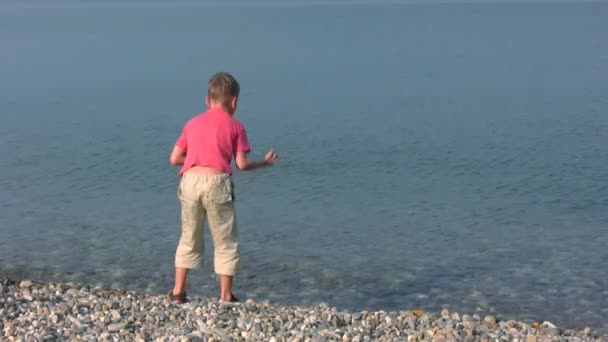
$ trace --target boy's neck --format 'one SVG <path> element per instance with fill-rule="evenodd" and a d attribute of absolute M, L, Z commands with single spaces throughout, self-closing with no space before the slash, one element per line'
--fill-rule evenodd
<path fill-rule="evenodd" d="M 219 110 L 224 111 L 232 115 L 234 114 L 234 110 L 232 110 L 226 106 L 220 103 L 211 103 L 208 108 L 210 109 L 208 110 Z"/>

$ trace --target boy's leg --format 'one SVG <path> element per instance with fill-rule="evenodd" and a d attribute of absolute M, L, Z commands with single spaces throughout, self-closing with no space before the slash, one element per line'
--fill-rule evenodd
<path fill-rule="evenodd" d="M 233 276 L 223 275 L 219 275 L 220 289 L 220 298 L 227 301 L 231 301 L 233 297 L 232 290 L 233 280 Z"/>
<path fill-rule="evenodd" d="M 185 293 L 185 291 L 187 276 L 189 270 L 188 268 L 184 268 L 176 267 L 175 272 L 175 283 L 174 288 L 172 292 L 175 295 L 179 295 Z"/>
<path fill-rule="evenodd" d="M 173 290 L 173 294 L 177 295 L 185 293 L 187 275 L 190 268 L 199 268 L 202 263 L 202 258 L 204 250 L 204 234 L 203 234 L 205 215 L 205 210 L 202 205 L 196 188 L 187 175 L 183 176 L 178 193 L 181 204 L 181 212 L 182 230 L 179 244 L 176 251 L 175 262 L 176 271 L 175 274 L 175 285 Z"/>
<path fill-rule="evenodd" d="M 216 199 L 212 198 L 206 205 L 206 209 L 209 226 L 212 237 L 214 241 L 214 263 L 215 273 L 219 275 L 220 286 L 221 290 L 220 297 L 225 300 L 230 300 L 233 298 L 232 291 L 233 278 L 238 269 L 239 263 L 239 246 L 237 236 L 237 228 L 234 204 L 232 200 L 232 195 L 227 196 L 220 196 Z"/>

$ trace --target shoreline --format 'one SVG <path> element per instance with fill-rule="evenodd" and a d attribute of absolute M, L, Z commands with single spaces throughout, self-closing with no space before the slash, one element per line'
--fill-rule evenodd
<path fill-rule="evenodd" d="M 80 284 L 14 280 L 2 277 L 0 281 L 0 336 L 9 341 L 22 339 L 44 341 L 83 339 L 93 341 L 129 340 L 134 341 L 242 341 L 247 340 L 276 341 L 419 341 L 423 340 L 480 342 L 499 341 L 608 341 L 608 337 L 590 329 L 562 329 L 549 322 L 524 323 L 512 320 L 499 321 L 493 316 L 482 317 L 443 310 L 439 314 L 419 310 L 385 311 L 366 311 L 356 312 L 336 309 L 323 304 L 311 306 L 285 306 L 249 300 L 236 304 L 224 304 L 213 298 L 192 297 L 188 304 L 176 305 L 171 303 L 166 296 L 137 291 L 117 290 Z"/>

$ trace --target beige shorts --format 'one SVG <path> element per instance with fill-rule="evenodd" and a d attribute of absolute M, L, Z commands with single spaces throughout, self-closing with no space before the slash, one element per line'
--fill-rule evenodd
<path fill-rule="evenodd" d="M 225 275 L 235 275 L 239 265 L 239 246 L 237 236 L 237 229 L 234 202 L 233 182 L 228 174 L 214 175 L 203 175 L 185 172 L 182 177 L 178 191 L 178 196 L 181 202 L 181 213 L 182 227 L 181 236 L 175 258 L 175 266 L 181 268 L 201 268 L 204 250 L 204 223 L 206 218 L 213 239 L 214 247 L 214 266 L 216 274 Z"/>

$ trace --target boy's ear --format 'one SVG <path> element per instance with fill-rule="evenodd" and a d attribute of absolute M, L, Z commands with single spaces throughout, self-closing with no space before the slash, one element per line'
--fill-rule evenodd
<path fill-rule="evenodd" d="M 234 110 L 236 110 L 238 102 L 238 97 L 233 97 L 231 101 L 231 105 Z"/>
<path fill-rule="evenodd" d="M 209 96 L 206 96 L 205 99 L 205 103 L 208 108 L 211 107 L 210 103 Z"/>

